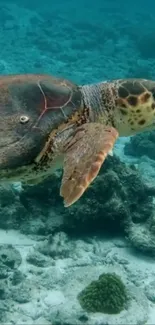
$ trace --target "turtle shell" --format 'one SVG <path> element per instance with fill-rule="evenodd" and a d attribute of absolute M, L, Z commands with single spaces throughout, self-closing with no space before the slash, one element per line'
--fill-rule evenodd
<path fill-rule="evenodd" d="M 31 164 L 44 147 L 52 131 L 58 128 L 63 123 L 67 124 L 81 107 L 82 103 L 81 93 L 78 87 L 66 80 L 56 78 L 46 75 L 10 75 L 0 77 L 0 170 L 7 169 L 14 169 Z"/>

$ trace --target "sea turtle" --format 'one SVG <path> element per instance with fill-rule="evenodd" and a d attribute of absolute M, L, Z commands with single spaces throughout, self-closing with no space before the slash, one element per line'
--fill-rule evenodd
<path fill-rule="evenodd" d="M 116 80 L 89 85 L 80 86 L 66 80 L 46 75 L 26 74 L 28 75 L 9 75 L 0 77 L 0 177 L 1 181 L 5 181 L 38 182 L 52 173 L 54 169 L 63 166 L 63 175 L 60 194 L 63 197 L 65 206 L 69 206 L 79 199 L 89 185 L 97 175 L 103 162 L 110 151 L 113 147 L 116 140 L 119 136 L 128 136 L 136 133 L 155 128 L 155 82 L 143 79 L 132 79 Z"/>

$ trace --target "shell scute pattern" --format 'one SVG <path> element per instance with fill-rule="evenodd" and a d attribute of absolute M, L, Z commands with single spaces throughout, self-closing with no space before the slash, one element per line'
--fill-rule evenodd
<path fill-rule="evenodd" d="M 83 117 L 83 109 L 81 93 L 77 85 L 63 79 L 58 79 L 51 76 L 43 75 L 19 75 L 15 76 L 6 76 L 0 78 L 1 93 L 0 94 L 0 108 L 1 118 L 0 139 L 0 171 L 1 179 L 15 179 L 19 177 L 22 179 L 27 179 L 42 173 L 46 173 L 50 167 L 49 154 L 52 161 L 52 144 L 56 134 L 64 128 L 75 123 L 81 119 L 81 124 L 86 117 Z M 29 123 L 22 125 L 20 123 L 20 115 L 29 116 Z"/>

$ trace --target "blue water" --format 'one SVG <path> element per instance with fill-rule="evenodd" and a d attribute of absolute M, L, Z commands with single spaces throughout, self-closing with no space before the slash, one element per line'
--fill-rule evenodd
<path fill-rule="evenodd" d="M 0 28 L 1 32 L 0 43 L 0 73 L 43 72 L 64 76 L 78 83 L 86 83 L 113 78 L 134 77 L 140 77 L 151 78 L 155 77 L 155 19 L 154 15 L 155 5 L 153 1 L 146 2 L 134 1 L 115 1 L 111 0 L 103 1 L 89 1 L 85 0 L 77 1 L 62 0 L 54 1 L 26 1 L 1 1 L 0 8 Z"/>

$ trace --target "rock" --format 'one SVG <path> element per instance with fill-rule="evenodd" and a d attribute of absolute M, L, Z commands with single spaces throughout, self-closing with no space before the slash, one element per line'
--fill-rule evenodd
<path fill-rule="evenodd" d="M 155 256 L 155 238 L 154 233 L 151 233 L 151 229 L 149 229 L 148 224 L 144 223 L 145 224 L 134 224 L 129 227 L 128 232 L 128 237 L 130 241 L 132 246 L 137 249 L 146 254 L 147 253 L 151 256 Z"/>
<path fill-rule="evenodd" d="M 28 263 L 29 263 L 38 267 L 45 267 L 49 266 L 50 262 L 50 259 L 45 256 L 42 254 L 34 250 L 32 252 L 28 252 L 30 253 L 28 254 L 26 259 Z"/>
<path fill-rule="evenodd" d="M 1 264 L 8 267 L 12 269 L 18 268 L 22 261 L 22 259 L 19 251 L 16 249 L 11 245 L 0 245 L 0 264 Z"/>
<path fill-rule="evenodd" d="M 9 277 L 10 272 L 10 268 L 5 265 L 1 262 L 0 265 L 0 280 L 4 279 Z"/>
<path fill-rule="evenodd" d="M 21 271 L 17 270 L 16 269 L 13 273 L 12 277 L 10 279 L 12 283 L 13 286 L 15 286 L 19 284 L 24 281 L 26 277 Z"/>
<path fill-rule="evenodd" d="M 3 229 L 19 229 L 20 227 L 20 222 L 23 222 L 28 216 L 27 210 L 25 208 L 20 202 L 19 193 L 18 194 L 11 184 L 7 186 L 0 186 L 0 227 Z"/>
<path fill-rule="evenodd" d="M 52 235 L 48 237 L 49 238 L 42 243 L 39 243 L 36 247 L 37 250 L 43 254 L 52 257 L 53 259 L 60 258 L 65 258 L 69 257 L 70 253 L 69 244 L 69 240 L 67 235 L 63 232 L 59 232 L 53 236 Z"/>
<path fill-rule="evenodd" d="M 54 234 L 64 232 L 70 235 L 85 234 L 90 235 L 100 233 L 104 234 L 106 233 L 120 235 L 124 234 L 128 235 L 130 224 L 144 223 L 153 218 L 153 198 L 155 194 L 155 188 L 146 185 L 138 173 L 137 169 L 133 166 L 127 166 L 123 163 L 116 156 L 111 157 L 109 156 L 102 167 L 98 176 L 92 185 L 88 189 L 79 201 L 69 208 L 64 209 L 62 200 L 59 194 L 61 175 L 59 172 L 41 183 L 33 186 L 23 186 L 22 192 L 11 188 L 13 199 L 10 199 L 10 207 L 8 204 L 6 213 L 10 217 L 13 210 L 11 223 L 14 229 L 18 226 L 21 231 L 36 239 L 44 238 L 51 235 L 53 239 Z M 52 250 L 44 255 L 49 255 L 54 258 L 59 255 L 63 255 L 69 256 L 69 251 L 67 251 L 67 243 L 60 244 L 53 243 L 47 243 L 43 250 Z M 12 202 L 14 198 L 14 206 L 12 210 Z M 5 192 L 7 196 L 9 192 Z M 39 252 L 42 253 L 41 249 Z"/>
<path fill-rule="evenodd" d="M 1 280 L 0 283 L 0 300 L 4 300 L 8 298 L 8 292 L 7 283 L 6 282 Z"/>
<path fill-rule="evenodd" d="M 144 291 L 147 297 L 151 302 L 155 303 L 155 281 L 151 281 L 150 283 L 146 285 Z"/>
<path fill-rule="evenodd" d="M 31 301 L 32 297 L 31 299 L 31 290 L 30 285 L 29 287 L 26 283 L 22 283 L 17 286 L 12 288 L 11 293 L 11 298 L 15 301 L 21 304 L 26 303 L 30 301 Z"/>
<path fill-rule="evenodd" d="M 127 155 L 138 157 L 146 156 L 154 160 L 155 158 L 155 153 L 154 149 L 155 143 L 155 131 L 150 131 L 152 132 L 147 132 L 135 135 L 136 136 L 131 137 L 129 142 L 125 144 L 124 149 L 124 153 Z"/>
<path fill-rule="evenodd" d="M 92 186 L 87 191 L 81 199 L 69 209 L 63 211 L 64 218 L 64 222 L 66 226 L 66 230 L 75 231 L 75 233 L 80 232 L 91 233 L 97 231 L 109 232 L 118 234 L 124 231 L 128 232 L 128 226 L 132 220 L 136 223 L 150 218 L 153 214 L 153 198 L 152 193 L 149 192 L 149 188 L 144 184 L 137 171 L 134 167 L 130 167 L 120 162 L 118 158 L 114 157 L 109 157 L 104 164 L 99 175 Z"/>

